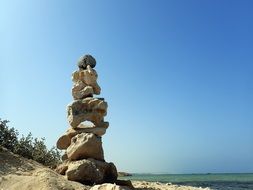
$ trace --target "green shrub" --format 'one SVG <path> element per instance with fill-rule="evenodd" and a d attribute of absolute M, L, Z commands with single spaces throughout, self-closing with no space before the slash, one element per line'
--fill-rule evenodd
<path fill-rule="evenodd" d="M 29 159 L 32 159 L 42 164 L 47 166 L 54 167 L 60 162 L 61 156 L 60 152 L 54 147 L 49 150 L 47 148 L 45 144 L 45 138 L 38 139 L 38 138 L 33 139 L 32 135 L 30 132 L 26 137 L 22 135 L 22 136 L 19 140 L 18 137 L 18 132 L 13 128 L 9 128 L 7 125 L 8 121 L 7 120 L 3 120 L 3 122 L 0 118 L 0 146 L 4 147 L 8 149 L 14 153 L 18 154 Z"/>
<path fill-rule="evenodd" d="M 34 151 L 32 134 L 30 132 L 25 138 L 22 134 L 22 136 L 19 140 L 13 152 L 29 159 L 33 159 L 33 151 Z"/>
<path fill-rule="evenodd" d="M 18 144 L 18 132 L 13 128 L 9 128 L 7 125 L 7 123 L 10 121 L 5 120 L 1 120 L 0 118 L 0 145 L 12 151 L 14 151 L 15 146 Z"/>

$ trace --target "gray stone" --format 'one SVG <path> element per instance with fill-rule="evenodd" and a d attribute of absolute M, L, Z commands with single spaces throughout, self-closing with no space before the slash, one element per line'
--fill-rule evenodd
<path fill-rule="evenodd" d="M 96 66 L 96 62 L 95 58 L 88 54 L 86 55 L 85 55 L 79 58 L 78 63 L 78 65 L 79 69 L 83 70 L 87 68 L 88 64 L 89 65 L 93 68 Z"/>

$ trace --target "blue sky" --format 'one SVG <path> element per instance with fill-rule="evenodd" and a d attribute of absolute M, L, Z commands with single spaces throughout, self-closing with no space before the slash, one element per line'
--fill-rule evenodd
<path fill-rule="evenodd" d="M 96 0 L 82 1 L 15 1 L 11 0 L 0 2 L 0 88 L 1 92 L 0 105 L 1 109 L 0 117 L 11 121 L 9 125 L 16 128 L 23 134 L 30 132 L 37 137 L 45 137 L 48 145 L 53 146 L 59 137 L 68 127 L 66 116 L 66 105 L 72 101 L 71 92 L 71 74 L 76 68 L 77 59 L 84 54 L 92 54 L 97 60 L 96 69 L 99 75 L 98 82 L 102 89 L 100 97 L 104 97 L 109 105 L 106 120 L 110 122 L 110 126 L 103 138 L 103 142 L 106 160 L 114 162 L 120 171 L 139 172 L 185 173 L 216 172 L 253 172 L 253 34 L 253 2 L 249 0 L 239 1 L 198 0 L 150 1 L 139 0 L 117 1 L 100 1 Z"/>

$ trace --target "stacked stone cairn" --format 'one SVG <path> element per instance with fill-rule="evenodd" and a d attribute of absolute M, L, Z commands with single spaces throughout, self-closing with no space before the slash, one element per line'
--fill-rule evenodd
<path fill-rule="evenodd" d="M 57 142 L 57 149 L 66 150 L 64 155 L 62 157 L 63 163 L 56 168 L 56 171 L 61 174 L 66 176 L 68 180 L 77 181 L 89 185 L 105 183 L 113 183 L 117 181 L 117 171 L 114 164 L 105 162 L 102 144 L 102 136 L 106 133 L 109 123 L 104 121 L 107 111 L 107 102 L 102 98 L 96 98 L 92 95 L 99 95 L 101 90 L 97 82 L 98 75 L 94 69 L 96 65 L 96 60 L 90 55 L 86 55 L 81 57 L 78 63 L 79 70 L 75 71 L 72 75 L 72 80 L 74 83 L 72 90 L 72 94 L 74 101 L 67 106 L 67 118 L 70 126 L 67 130 L 65 134 L 61 136 Z"/>

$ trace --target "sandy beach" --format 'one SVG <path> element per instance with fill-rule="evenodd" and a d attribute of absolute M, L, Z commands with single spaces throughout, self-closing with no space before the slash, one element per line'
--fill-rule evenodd
<path fill-rule="evenodd" d="M 64 176 L 60 175 L 53 170 L 46 167 L 32 160 L 24 158 L 18 155 L 14 154 L 5 149 L 0 150 L 0 190 L 38 190 L 36 189 L 45 190 L 89 190 L 93 188 L 90 186 L 84 185 L 80 183 L 67 180 Z M 198 188 L 186 186 L 181 186 L 175 185 L 168 183 L 149 182 L 143 181 L 132 181 L 134 187 L 138 190 L 199 190 L 203 189 L 207 190 L 210 188 Z M 117 185 L 110 185 L 110 188 L 103 188 L 102 186 L 97 189 L 104 190 L 102 189 L 108 190 L 112 189 L 119 190 L 129 189 L 130 188 L 115 186 Z"/>

